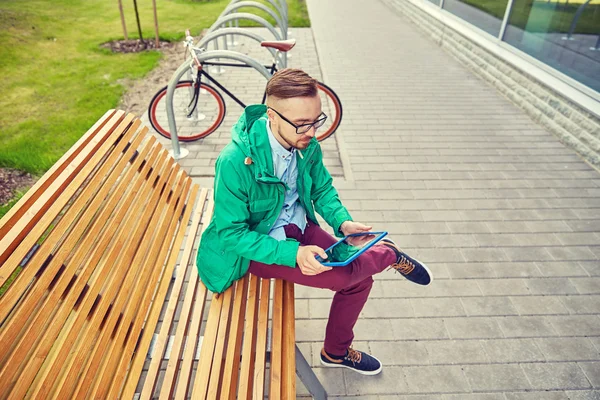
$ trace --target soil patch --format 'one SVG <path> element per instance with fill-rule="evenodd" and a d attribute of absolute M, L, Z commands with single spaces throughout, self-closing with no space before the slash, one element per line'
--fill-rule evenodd
<path fill-rule="evenodd" d="M 136 53 L 138 52 L 156 49 L 156 44 L 155 40 L 147 40 L 132 39 L 128 40 L 118 40 L 105 43 L 99 46 L 103 48 L 109 49 L 113 52 L 122 53 Z M 164 41 L 159 41 L 159 45 L 161 49 L 166 46 L 170 44 L 170 42 Z"/>
<path fill-rule="evenodd" d="M 5 204 L 14 197 L 14 192 L 20 189 L 28 188 L 34 184 L 36 180 L 33 176 L 25 172 L 14 169 L 0 168 L 0 206 Z"/>

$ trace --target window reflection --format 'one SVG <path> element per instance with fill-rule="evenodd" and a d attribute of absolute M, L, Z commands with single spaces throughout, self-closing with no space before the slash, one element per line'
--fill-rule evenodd
<path fill-rule="evenodd" d="M 527 0 L 514 0 L 509 22 L 504 37 L 505 41 L 536 58 L 595 90 L 600 92 L 600 0 L 539 1 Z"/>
<path fill-rule="evenodd" d="M 508 0 L 444 0 L 443 8 L 467 21 L 481 29 L 495 36 L 499 35 L 502 22 L 507 6 Z"/>

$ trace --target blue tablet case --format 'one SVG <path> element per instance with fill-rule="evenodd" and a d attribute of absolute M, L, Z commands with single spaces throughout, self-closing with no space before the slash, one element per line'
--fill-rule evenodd
<path fill-rule="evenodd" d="M 338 267 L 345 266 L 349 264 L 353 261 L 388 234 L 388 231 L 375 232 L 369 231 L 359 233 L 351 234 L 341 239 L 333 245 L 325 250 L 327 252 L 331 251 L 333 248 L 341 244 L 349 237 L 359 236 L 367 234 L 372 235 L 376 235 L 378 236 L 365 246 L 361 248 L 355 253 L 344 261 L 336 261 L 332 262 L 327 260 L 323 260 L 320 256 L 316 256 L 317 261 L 319 261 L 323 266 Z"/>

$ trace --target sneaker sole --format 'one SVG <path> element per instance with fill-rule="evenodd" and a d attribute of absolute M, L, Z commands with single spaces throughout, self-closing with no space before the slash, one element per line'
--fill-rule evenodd
<path fill-rule="evenodd" d="M 371 356 L 372 357 L 376 359 L 380 364 L 380 365 L 379 369 L 372 371 L 364 371 L 356 369 L 346 365 L 339 364 L 327 363 L 320 359 L 322 365 L 326 367 L 340 368 L 341 367 L 346 368 L 363 375 L 371 376 L 379 374 L 382 370 L 382 366 L 381 362 L 377 359 L 375 357 Z"/>

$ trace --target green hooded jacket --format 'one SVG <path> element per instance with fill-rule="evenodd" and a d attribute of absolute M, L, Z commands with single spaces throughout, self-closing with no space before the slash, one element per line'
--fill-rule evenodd
<path fill-rule="evenodd" d="M 232 140 L 223 150 L 217 159 L 214 186 L 214 213 L 211 221 L 201 238 L 196 261 L 200 278 L 210 291 L 220 293 L 227 289 L 233 282 L 246 274 L 251 259 L 263 263 L 296 267 L 296 259 L 299 243 L 291 238 L 281 242 L 267 235 L 280 214 L 287 186 L 275 176 L 271 150 L 266 125 L 268 120 L 265 105 L 250 105 L 232 129 Z M 337 236 L 342 236 L 339 228 L 344 221 L 353 220 L 340 200 L 329 173 L 323 164 L 321 147 L 314 138 L 306 149 L 301 150 L 297 158 L 298 174 L 297 184 L 299 200 L 306 211 L 307 219 L 316 224 L 316 210 L 333 229 Z"/>

